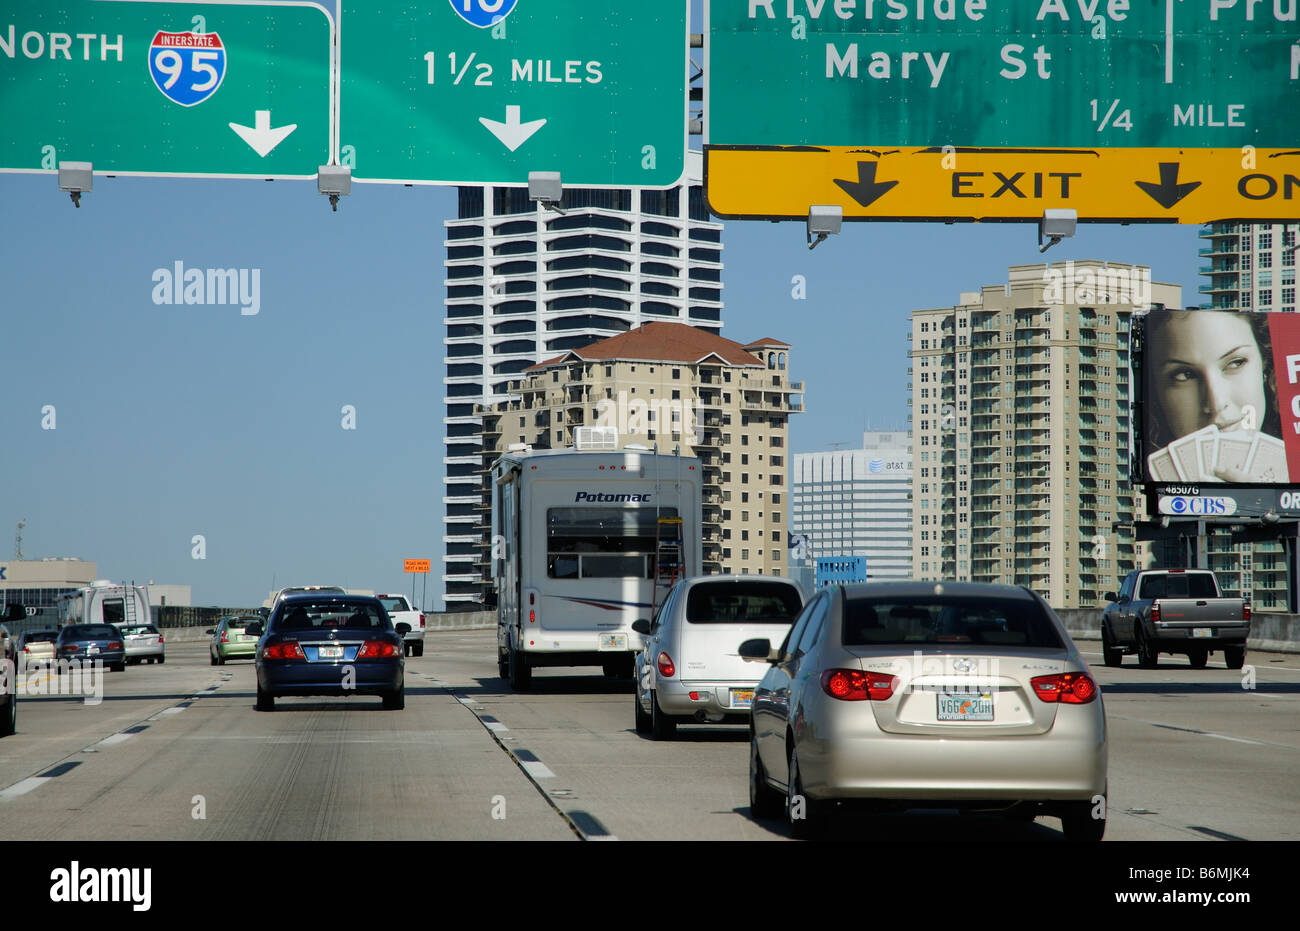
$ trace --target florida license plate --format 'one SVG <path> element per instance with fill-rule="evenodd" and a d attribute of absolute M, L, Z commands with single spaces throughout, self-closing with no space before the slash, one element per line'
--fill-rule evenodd
<path fill-rule="evenodd" d="M 323 645 L 318 648 L 318 656 L 322 659 L 341 659 L 343 655 L 343 647 L 340 645 Z"/>
<path fill-rule="evenodd" d="M 937 695 L 937 720 L 942 721 L 969 722 L 994 720 L 994 708 L 991 693 L 962 693 L 942 692 Z"/>
<path fill-rule="evenodd" d="M 88 655 L 92 655 L 100 653 L 100 647 L 96 644 L 89 644 L 86 651 Z"/>
<path fill-rule="evenodd" d="M 627 636 L 624 632 L 614 634 L 599 634 L 598 650 L 602 651 L 623 651 L 627 650 Z"/>
<path fill-rule="evenodd" d="M 1213 628 L 1192 628 L 1192 638 L 1213 638 Z"/>
<path fill-rule="evenodd" d="M 754 693 L 754 689 L 730 689 L 731 708 L 748 709 L 752 707 Z"/>

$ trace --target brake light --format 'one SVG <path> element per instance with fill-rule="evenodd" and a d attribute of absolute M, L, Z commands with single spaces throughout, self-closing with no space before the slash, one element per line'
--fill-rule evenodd
<path fill-rule="evenodd" d="M 666 678 L 672 678 L 675 674 L 675 666 L 670 656 L 665 652 L 661 651 L 657 659 L 657 665 L 659 673 Z"/>
<path fill-rule="evenodd" d="M 425 616 L 422 612 L 419 617 L 420 625 L 420 629 L 424 629 L 426 625 Z"/>
<path fill-rule="evenodd" d="M 830 696 L 839 700 L 852 701 L 884 701 L 890 699 L 899 679 L 892 674 L 845 669 L 829 669 L 822 674 L 821 683 L 823 690 Z"/>
<path fill-rule="evenodd" d="M 66 653 L 76 653 L 79 651 L 79 647 L 74 644 L 69 644 L 61 647 L 61 652 Z"/>
<path fill-rule="evenodd" d="M 158 638 L 158 642 L 159 644 L 163 644 L 164 643 L 164 639 L 163 635 L 160 634 Z"/>
<path fill-rule="evenodd" d="M 1247 621 L 1251 621 L 1251 604 L 1248 602 L 1243 602 L 1243 620 Z"/>
<path fill-rule="evenodd" d="M 376 658 L 390 658 L 397 655 L 397 648 L 391 642 L 372 640 L 364 643 L 357 655 L 357 659 Z"/>
<path fill-rule="evenodd" d="M 229 643 L 228 636 L 228 630 L 223 630 L 221 634 L 221 639 L 220 637 L 222 643 Z"/>
<path fill-rule="evenodd" d="M 1099 690 L 1091 677 L 1083 673 L 1061 673 L 1031 678 L 1031 686 L 1040 699 L 1049 703 L 1087 704 L 1096 699 Z"/>
<path fill-rule="evenodd" d="M 1154 622 L 1160 622 L 1161 618 L 1161 614 L 1159 601 L 1156 600 L 1152 602 L 1150 613 L 1151 619 Z"/>
<path fill-rule="evenodd" d="M 106 648 L 106 649 L 111 650 L 118 650 L 123 648 L 122 642 L 118 642 L 108 642 Z"/>
<path fill-rule="evenodd" d="M 305 655 L 298 641 L 286 641 L 270 645 L 264 649 L 263 656 L 266 659 L 286 660 L 291 659 L 305 659 Z"/>

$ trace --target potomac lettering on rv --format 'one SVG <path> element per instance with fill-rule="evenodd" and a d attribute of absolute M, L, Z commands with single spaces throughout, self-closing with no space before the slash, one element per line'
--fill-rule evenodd
<path fill-rule="evenodd" d="M 627 502 L 648 502 L 653 497 L 651 493 L 640 494 L 632 493 L 598 493 L 578 492 L 575 497 L 575 503 L 580 502 L 618 503 Z"/>

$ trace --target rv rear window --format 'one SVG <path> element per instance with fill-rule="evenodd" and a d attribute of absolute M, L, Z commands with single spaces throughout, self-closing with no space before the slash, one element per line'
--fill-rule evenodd
<path fill-rule="evenodd" d="M 125 620 L 124 609 L 124 601 L 121 599 L 105 599 L 102 603 L 102 618 L 105 623 L 114 624 L 120 624 Z"/>
<path fill-rule="evenodd" d="M 547 509 L 547 530 L 548 577 L 560 579 L 595 578 L 646 578 L 650 576 L 657 539 L 665 540 L 676 535 L 677 524 L 664 524 L 661 533 L 659 519 L 676 518 L 676 508 L 565 507 Z"/>

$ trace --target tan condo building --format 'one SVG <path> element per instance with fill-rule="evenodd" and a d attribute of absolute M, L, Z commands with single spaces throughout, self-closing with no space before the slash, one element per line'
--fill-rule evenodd
<path fill-rule="evenodd" d="M 1151 282 L 1149 267 L 1089 260 L 1010 267 L 1008 283 L 962 294 L 957 306 L 912 312 L 910 366 L 914 508 L 912 542 L 915 577 L 1027 585 L 1057 608 L 1096 606 L 1140 560 L 1145 564 L 1147 545 L 1133 542 L 1132 523 L 1142 512 L 1142 497 L 1130 484 L 1130 323 L 1135 310 L 1181 306 L 1181 287 Z"/>
<path fill-rule="evenodd" d="M 509 386 L 512 399 L 478 409 L 483 419 L 484 474 L 496 457 L 518 443 L 541 449 L 569 447 L 615 449 L 640 446 L 699 458 L 703 464 L 703 561 L 705 573 L 787 574 L 786 538 L 790 521 L 788 416 L 802 411 L 803 383 L 789 380 L 790 345 L 773 338 L 742 344 L 682 323 L 653 322 L 533 365 Z M 484 564 L 490 540 L 486 503 L 480 506 Z"/>

